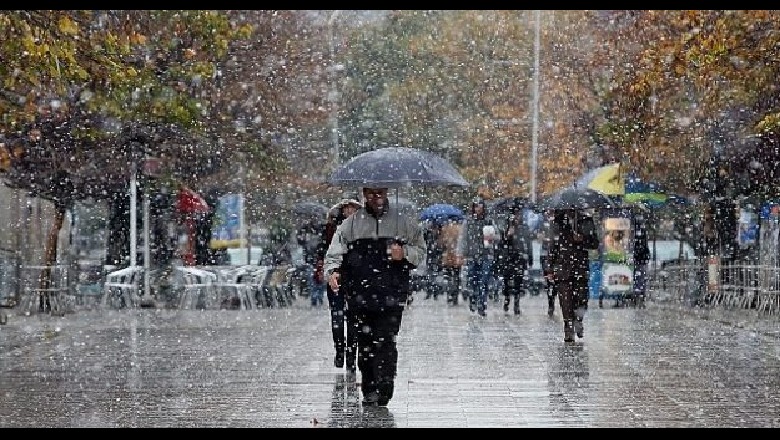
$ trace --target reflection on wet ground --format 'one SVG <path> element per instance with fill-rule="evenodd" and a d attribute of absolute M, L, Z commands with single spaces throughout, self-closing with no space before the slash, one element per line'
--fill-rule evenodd
<path fill-rule="evenodd" d="M 331 400 L 331 411 L 328 418 L 328 427 L 349 428 L 385 428 L 396 427 L 392 412 L 386 407 L 361 407 L 361 397 L 358 384 L 353 376 L 348 375 L 337 375 Z"/>
<path fill-rule="evenodd" d="M 768 331 L 756 331 L 743 322 L 736 326 L 719 319 L 706 319 L 685 310 L 650 303 L 646 309 L 589 309 L 585 322 L 585 339 L 565 345 L 559 311 L 552 319 L 546 316 L 546 297 L 525 297 L 520 316 L 502 312 L 500 303 L 490 303 L 486 319 L 468 311 L 467 305 L 449 306 L 442 301 L 417 299 L 405 314 L 399 339 L 399 367 L 394 396 L 387 408 L 362 408 L 357 377 L 345 378 L 344 372 L 333 367 L 333 351 L 328 311 L 299 301 L 290 308 L 241 311 L 185 311 L 167 310 L 87 311 L 63 317 L 12 315 L 0 332 L 0 427 L 616 427 L 780 427 L 780 340 Z"/>

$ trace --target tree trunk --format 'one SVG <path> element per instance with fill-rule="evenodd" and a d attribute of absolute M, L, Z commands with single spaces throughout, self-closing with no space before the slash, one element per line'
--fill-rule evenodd
<path fill-rule="evenodd" d="M 57 249 L 59 233 L 63 225 L 66 211 L 66 207 L 55 203 L 55 216 L 54 223 L 48 235 L 44 249 L 44 267 L 41 272 L 39 278 L 39 288 L 42 293 L 42 296 L 46 298 L 46 307 L 49 307 L 49 291 L 51 284 L 52 266 L 56 265 Z"/>

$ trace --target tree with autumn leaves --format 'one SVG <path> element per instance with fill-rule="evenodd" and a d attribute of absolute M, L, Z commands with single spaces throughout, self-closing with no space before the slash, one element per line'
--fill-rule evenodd
<path fill-rule="evenodd" d="M 329 172 L 329 162 L 320 159 L 329 152 L 330 66 L 343 64 L 338 115 L 342 162 L 364 150 L 401 144 L 437 152 L 454 163 L 472 183 L 493 189 L 496 195 L 526 195 L 530 173 L 534 26 L 533 11 L 408 11 L 389 11 L 379 21 L 335 27 L 337 45 L 329 49 L 324 22 L 310 19 L 310 11 L 9 11 L 0 13 L 3 92 L 0 96 L 0 127 L 5 145 L 0 151 L 0 164 L 10 169 L 3 180 L 67 204 L 65 196 L 119 191 L 136 152 L 161 158 L 173 176 L 193 185 L 230 186 L 240 182 L 268 201 L 279 188 L 306 188 L 311 193 L 327 191 L 317 181 Z M 770 11 L 589 11 L 541 10 L 539 153 L 539 193 L 540 197 L 574 181 L 588 167 L 615 161 L 678 192 L 688 192 L 711 156 L 753 134 L 776 144 L 779 109 L 777 87 L 778 12 Z M 164 142 L 150 127 L 182 134 Z M 768 194 L 773 188 L 768 184 L 758 188 Z"/>
<path fill-rule="evenodd" d="M 676 191 L 689 192 L 698 173 L 718 148 L 726 148 L 746 135 L 774 133 L 777 117 L 776 69 L 777 11 L 551 11 L 541 11 L 539 172 L 542 195 L 574 181 L 586 168 L 617 160 L 643 177 L 661 182 Z M 350 66 L 350 91 L 346 96 L 349 108 L 342 117 L 358 150 L 386 144 L 406 144 L 440 152 L 454 161 L 472 182 L 487 181 L 513 195 L 528 190 L 515 183 L 529 180 L 532 55 L 532 11 L 393 11 L 386 23 L 367 29 L 358 29 L 351 39 L 346 59 Z"/>

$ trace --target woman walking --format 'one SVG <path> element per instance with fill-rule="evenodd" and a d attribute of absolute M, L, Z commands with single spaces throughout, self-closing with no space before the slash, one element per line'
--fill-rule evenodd
<path fill-rule="evenodd" d="M 338 368 L 343 368 L 346 359 L 346 369 L 353 374 L 356 370 L 357 336 L 355 330 L 356 325 L 351 318 L 349 313 L 344 295 L 332 289 L 328 284 L 327 289 L 327 297 L 331 314 L 332 334 L 335 349 L 334 366 Z M 355 199 L 343 199 L 330 210 L 324 231 L 323 245 L 318 251 L 317 273 L 319 277 L 323 277 L 324 257 L 336 230 L 339 225 L 363 205 Z"/>

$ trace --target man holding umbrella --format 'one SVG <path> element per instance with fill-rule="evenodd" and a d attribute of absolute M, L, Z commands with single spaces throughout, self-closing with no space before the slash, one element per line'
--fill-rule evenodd
<path fill-rule="evenodd" d="M 357 362 L 361 375 L 361 389 L 363 396 L 363 404 L 369 406 L 386 406 L 393 396 L 398 356 L 396 337 L 400 329 L 401 319 L 410 289 L 410 273 L 425 256 L 425 245 L 422 233 L 416 219 L 403 214 L 395 207 L 388 204 L 387 188 L 365 187 L 362 191 L 365 205 L 338 226 L 325 257 L 325 273 L 331 289 L 345 295 L 348 302 L 348 307 L 357 323 L 359 353 Z"/>
<path fill-rule="evenodd" d="M 599 239 L 592 217 L 584 215 L 583 210 L 608 208 L 614 203 L 606 194 L 587 187 L 575 185 L 558 191 L 539 203 L 540 209 L 554 212 L 549 231 L 549 245 L 545 276 L 551 281 L 558 296 L 564 321 L 564 342 L 573 342 L 575 333 L 581 339 L 584 335 L 583 320 L 589 297 L 589 277 L 590 273 L 589 250 L 599 249 Z"/>
<path fill-rule="evenodd" d="M 549 265 L 550 271 L 547 276 L 551 277 L 558 296 L 564 323 L 564 342 L 573 342 L 575 333 L 578 338 L 582 338 L 584 334 L 583 320 L 588 301 L 589 265 L 589 249 L 598 249 L 599 241 L 594 223 L 591 217 L 585 216 L 575 208 L 555 209 L 550 232 Z"/>

